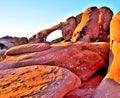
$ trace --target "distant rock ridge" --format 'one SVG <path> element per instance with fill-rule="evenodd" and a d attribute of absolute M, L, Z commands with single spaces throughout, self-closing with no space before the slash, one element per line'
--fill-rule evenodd
<path fill-rule="evenodd" d="M 67 18 L 65 22 L 61 22 L 58 24 L 52 27 L 41 31 L 34 35 L 29 39 L 29 43 L 46 42 L 46 40 L 49 35 L 50 34 L 54 31 L 56 30 L 60 30 L 62 31 L 63 39 L 60 41 L 65 40 L 75 42 L 79 40 L 82 41 L 92 42 L 97 41 L 109 41 L 109 29 L 110 29 L 109 27 L 111 19 L 112 19 L 113 13 L 111 9 L 107 7 L 103 7 L 99 8 L 95 7 L 91 7 L 87 9 L 82 13 L 81 13 L 74 17 L 75 16 L 72 16 L 68 18 Z"/>

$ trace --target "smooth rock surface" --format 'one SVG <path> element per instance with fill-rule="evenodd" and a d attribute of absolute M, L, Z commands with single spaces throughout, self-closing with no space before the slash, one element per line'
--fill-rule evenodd
<path fill-rule="evenodd" d="M 52 47 L 48 44 L 46 43 L 36 43 L 34 44 L 26 44 L 13 47 L 9 49 L 5 52 L 5 55 L 15 55 L 24 53 L 28 53 L 37 52 L 49 49 L 50 48 Z"/>

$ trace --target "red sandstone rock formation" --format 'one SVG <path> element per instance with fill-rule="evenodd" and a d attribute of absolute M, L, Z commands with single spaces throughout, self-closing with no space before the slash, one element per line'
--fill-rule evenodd
<path fill-rule="evenodd" d="M 51 46 L 47 43 L 37 43 L 35 44 L 27 44 L 21 45 L 14 47 L 13 47 L 9 49 L 5 52 L 5 55 L 17 55 L 23 53 L 27 53 L 38 52 L 49 49 Z"/>
<path fill-rule="evenodd" d="M 81 82 L 79 78 L 74 74 L 68 70 L 66 69 L 54 66 L 47 66 L 39 65 L 41 66 L 35 65 L 34 66 L 28 67 L 18 68 L 12 69 L 0 70 L 0 97 L 2 98 L 6 97 L 5 98 L 15 97 L 20 98 L 24 97 L 41 98 L 63 98 L 64 95 L 69 92 L 80 86 Z"/>
<path fill-rule="evenodd" d="M 46 40 L 49 35 L 50 34 L 54 31 L 56 30 L 60 30 L 62 31 L 63 39 L 66 40 L 70 40 L 70 38 L 72 42 L 74 42 L 78 40 L 81 41 L 87 42 L 102 41 L 109 41 L 109 27 L 111 19 L 112 19 L 113 13 L 110 9 L 111 8 L 106 7 L 102 7 L 99 9 L 96 7 L 91 7 L 87 9 L 86 9 L 84 13 L 81 13 L 76 16 L 77 17 L 72 17 L 74 16 L 68 18 L 65 22 L 61 22 L 58 24 L 50 28 L 43 30 L 39 32 L 35 35 L 34 35 L 29 39 L 29 43 L 33 43 L 46 42 Z"/>
<path fill-rule="evenodd" d="M 85 81 L 99 70 L 102 68 L 107 66 L 106 63 L 107 57 L 108 59 L 109 44 L 107 43 L 94 44 L 84 43 L 75 43 L 77 44 L 72 44 L 65 46 L 54 46 L 51 48 L 47 50 L 40 52 L 36 52 L 32 53 L 22 54 L 11 56 L 7 56 L 4 60 L 0 62 L 0 69 L 13 68 L 27 66 L 39 64 L 50 65 L 59 66 L 64 67 L 70 70 L 79 76 L 82 80 L 83 81 Z"/>
<path fill-rule="evenodd" d="M 71 40 L 72 42 L 76 42 L 79 38 L 81 38 L 86 35 L 89 35 L 90 38 L 88 38 L 92 41 L 94 41 L 98 38 L 99 30 L 99 26 L 98 22 L 99 16 L 99 9 L 96 7 L 91 7 L 87 9 L 86 9 L 82 16 L 81 22 L 79 24 L 76 28 L 74 32 L 73 33 L 72 39 Z"/>
<path fill-rule="evenodd" d="M 81 13 L 77 15 L 76 18 L 76 24 L 78 25 L 81 21 L 83 13 Z"/>
<path fill-rule="evenodd" d="M 50 28 L 43 30 L 39 32 L 35 35 L 34 35 L 29 39 L 29 43 L 33 43 L 46 42 L 47 36 L 53 32 L 53 31 L 57 30 L 61 30 L 63 35 L 63 37 L 65 40 L 69 40 L 72 36 L 74 29 L 75 31 L 76 26 L 76 22 L 75 17 L 69 17 L 68 20 L 67 18 L 65 22 L 61 22 L 58 24 Z"/>
<path fill-rule="evenodd" d="M 28 43 L 28 39 L 25 37 L 20 37 L 22 38 L 16 37 L 5 36 L 5 37 L 0 38 L 0 44 L 3 44 L 5 46 L 3 48 L 7 49 L 12 47 L 15 46 L 19 45 L 26 44 Z"/>
<path fill-rule="evenodd" d="M 97 75 L 93 77 L 85 82 L 82 83 L 79 88 L 76 89 L 64 96 L 64 98 L 91 98 L 93 93 L 94 92 L 96 88 L 102 80 L 104 76 L 102 75 Z"/>
<path fill-rule="evenodd" d="M 75 17 L 70 17 L 65 21 L 67 22 L 63 22 L 63 24 L 61 28 L 63 37 L 65 40 L 70 40 L 72 36 L 77 24 L 76 23 Z"/>
<path fill-rule="evenodd" d="M 100 84 L 95 91 L 93 95 L 93 98 L 120 98 L 120 68 L 119 64 L 120 60 L 120 47 L 119 49 L 120 45 L 120 12 L 118 12 L 112 20 L 110 26 L 110 47 L 114 57 L 113 61 L 107 74 L 104 79 Z"/>
<path fill-rule="evenodd" d="M 84 13 L 79 14 L 75 17 L 68 18 L 65 22 L 61 22 L 53 27 L 43 30 L 34 35 L 28 41 L 33 44 L 28 44 L 27 38 L 23 38 L 9 37 L 0 38 L 0 97 L 11 97 L 9 96 L 16 97 L 35 97 L 58 98 L 62 98 L 67 92 L 68 94 L 63 98 L 91 98 L 94 91 L 93 97 L 98 98 L 102 97 L 117 98 L 119 97 L 120 88 L 117 82 L 114 81 L 119 81 L 119 73 L 115 72 L 114 67 L 111 68 L 113 72 L 112 72 L 111 76 L 114 80 L 108 78 L 101 81 L 103 79 L 103 75 L 95 75 L 98 71 L 108 66 L 109 47 L 109 43 L 82 43 L 84 42 L 99 41 L 109 41 L 108 35 L 109 37 L 109 29 L 111 29 L 111 43 L 111 48 L 112 50 L 113 40 L 120 41 L 119 35 L 119 12 L 112 21 L 111 28 L 109 27 L 112 17 L 113 13 L 109 8 L 105 7 L 100 8 L 92 7 L 87 9 Z M 58 43 L 51 46 L 46 43 L 43 44 L 39 42 L 46 42 L 47 37 L 55 30 L 61 30 L 63 35 L 61 39 L 55 41 L 58 42 L 64 40 L 63 43 Z M 119 42 L 114 42 L 114 54 L 119 54 L 115 50 L 118 49 Z M 70 40 L 77 43 L 65 42 Z M 114 72 L 117 75 L 114 78 Z M 79 86 L 82 80 L 82 83 L 80 87 Z M 75 42 L 78 40 L 82 42 Z M 78 90 L 74 88 L 79 87 Z M 20 44 L 26 44 L 25 46 Z M 119 66 L 115 67 L 119 69 Z M 65 68 L 59 68 L 63 66 Z M 95 91 L 95 89 L 98 85 L 98 87 Z M 102 83 L 99 85 L 100 81 Z M 8 49 L 6 53 L 6 49 Z M 75 90 L 71 92 L 71 90 Z M 72 74 L 75 73 L 76 75 Z M 4 54 L 5 51 L 5 56 Z M 119 60 L 118 61 L 119 64 Z"/>
<path fill-rule="evenodd" d="M 110 8 L 106 7 L 102 7 L 98 10 L 100 11 L 99 20 L 99 39 L 98 37 L 99 41 L 108 41 L 109 37 L 108 39 L 109 34 L 110 22 L 112 18 L 113 14 L 113 13 Z"/>

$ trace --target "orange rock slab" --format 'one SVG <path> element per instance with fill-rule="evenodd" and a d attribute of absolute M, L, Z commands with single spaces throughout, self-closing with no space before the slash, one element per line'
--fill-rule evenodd
<path fill-rule="evenodd" d="M 14 98 L 12 97 L 19 98 L 27 97 L 38 98 L 61 98 L 67 93 L 71 91 L 80 86 L 81 82 L 79 78 L 74 74 L 68 70 L 66 69 L 54 66 L 47 66 L 39 65 L 41 66 L 33 65 L 35 66 L 25 67 L 11 69 L 1 70 L 0 73 L 0 98 Z"/>

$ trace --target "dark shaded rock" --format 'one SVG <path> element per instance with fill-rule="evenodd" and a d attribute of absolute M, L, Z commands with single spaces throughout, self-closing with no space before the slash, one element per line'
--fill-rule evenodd
<path fill-rule="evenodd" d="M 94 88 L 91 88 L 87 89 L 77 89 L 70 93 L 64 97 L 62 98 L 91 98 L 91 96 L 93 93 L 95 89 Z"/>
<path fill-rule="evenodd" d="M 28 42 L 28 39 L 25 37 L 20 37 L 22 38 L 16 37 L 5 36 L 5 37 L 0 38 L 0 44 L 5 46 L 3 46 L 4 49 L 8 49 L 14 46 L 25 44 L 29 43 Z"/>
<path fill-rule="evenodd" d="M 81 13 L 77 15 L 76 18 L 76 24 L 78 25 L 81 21 L 83 13 Z"/>
<path fill-rule="evenodd" d="M 56 39 L 51 41 L 50 44 L 53 44 L 58 43 L 64 40 L 63 37 L 58 38 Z"/>
<path fill-rule="evenodd" d="M 29 67 L 18 68 L 12 69 L 0 70 L 0 96 L 1 98 L 5 97 L 7 98 L 14 97 L 25 98 L 29 97 L 40 98 L 61 98 L 67 93 L 79 87 L 81 83 L 80 79 L 74 74 L 68 70 L 66 69 L 54 66 L 47 66 L 39 65 L 41 66 L 36 65 Z"/>
<path fill-rule="evenodd" d="M 105 79 L 104 79 L 97 88 L 94 93 L 92 97 L 93 98 L 120 98 L 120 84 L 119 84 L 113 80 L 111 79 L 107 79 L 109 78 Z"/>
<path fill-rule="evenodd" d="M 93 93 L 98 85 L 99 85 L 102 80 L 104 76 L 102 75 L 97 75 L 91 78 L 85 82 L 82 83 L 79 88 L 76 89 L 64 96 L 64 98 L 91 98 L 93 94 Z"/>
<path fill-rule="evenodd" d="M 100 11 L 99 20 L 99 41 L 109 41 L 108 36 L 109 34 L 110 24 L 111 18 L 112 20 L 113 13 L 110 8 L 106 7 L 102 7 L 98 10 Z"/>
<path fill-rule="evenodd" d="M 76 21 L 75 17 L 69 17 L 68 20 L 67 18 L 65 22 L 63 22 L 61 30 L 62 30 L 62 34 L 64 39 L 66 40 L 70 40 L 72 36 L 77 24 L 76 25 Z"/>

